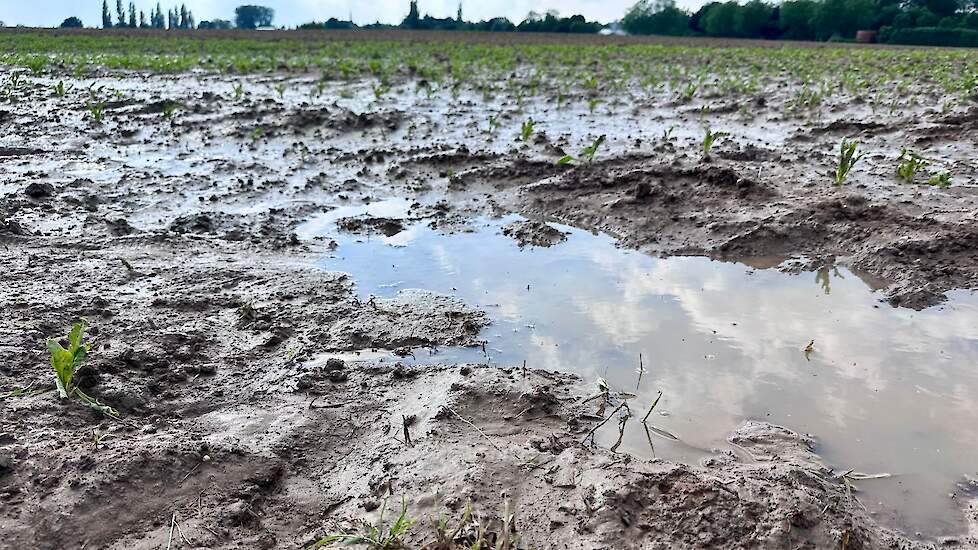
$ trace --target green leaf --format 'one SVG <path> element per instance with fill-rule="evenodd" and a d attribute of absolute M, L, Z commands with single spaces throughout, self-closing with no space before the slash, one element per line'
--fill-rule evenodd
<path fill-rule="evenodd" d="M 569 155 L 566 155 L 558 160 L 557 163 L 559 165 L 566 165 L 571 163 L 574 159 L 575 158 Z"/>

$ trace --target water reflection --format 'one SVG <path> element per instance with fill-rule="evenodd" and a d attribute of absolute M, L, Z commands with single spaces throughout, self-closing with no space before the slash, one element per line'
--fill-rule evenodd
<path fill-rule="evenodd" d="M 692 257 L 660 259 L 616 248 L 611 238 L 561 226 L 570 234 L 567 242 L 549 249 L 520 248 L 499 230 L 509 219 L 479 222 L 477 232 L 444 235 L 418 224 L 392 237 L 357 238 L 330 233 L 340 244 L 334 255 L 321 263 L 325 268 L 350 272 L 363 294 L 389 296 L 404 288 L 422 288 L 457 296 L 488 312 L 494 323 L 484 331 L 490 362 L 576 372 L 590 380 L 606 379 L 612 388 L 637 393 L 632 410 L 641 416 L 660 390 L 664 393 L 651 422 L 681 437 L 681 444 L 658 438 L 654 442 L 659 457 L 695 461 L 714 448 L 725 446 L 725 437 L 747 419 L 765 420 L 816 436 L 822 456 L 838 468 L 897 474 L 895 478 L 860 482 L 866 505 L 892 524 L 931 535 L 955 534 L 963 529 L 954 501 L 948 498 L 954 483 L 978 470 L 978 372 L 978 301 L 969 293 L 954 293 L 948 305 L 919 312 L 889 307 L 858 277 L 842 267 L 797 275 Z M 638 421 L 627 424 L 621 449 L 650 457 L 648 437 Z M 486 362 L 481 350 L 447 349 L 431 360 L 418 353 L 418 360 Z M 611 446 L 618 437 L 618 423 L 612 420 L 599 433 L 599 441 Z M 314 220 L 299 232 L 307 236 L 328 231 L 328 221 Z M 372 206 L 387 215 L 397 215 L 395 205 Z M 351 211 L 329 214 L 333 220 Z"/>

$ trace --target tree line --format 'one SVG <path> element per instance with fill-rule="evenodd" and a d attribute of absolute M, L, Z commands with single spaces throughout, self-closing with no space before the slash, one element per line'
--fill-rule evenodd
<path fill-rule="evenodd" d="M 630 34 L 800 40 L 854 40 L 858 31 L 874 31 L 877 42 L 978 47 L 978 0 L 783 0 L 713 1 L 694 11 L 679 8 L 674 0 L 639 0 L 624 14 L 619 26 Z M 562 17 L 553 10 L 542 14 L 532 12 L 519 24 L 502 17 L 473 22 L 464 20 L 461 2 L 455 17 L 439 18 L 421 14 L 417 0 L 410 0 L 408 13 L 399 25 L 371 24 L 363 28 L 397 28 L 427 30 L 451 30 L 520 32 L 596 33 L 606 26 L 577 15 Z M 158 2 L 148 17 L 131 2 L 125 7 L 122 0 L 116 0 L 114 18 L 108 0 L 103 0 L 102 28 L 209 29 L 253 29 L 272 26 L 274 10 L 266 6 L 244 5 L 236 7 L 234 21 L 218 19 L 196 23 L 192 12 L 183 5 L 164 11 Z M 360 28 L 355 23 L 332 18 L 324 22 L 313 22 L 300 25 L 300 29 L 345 29 Z M 61 25 L 65 27 L 82 27 L 82 21 L 71 16 Z"/>
<path fill-rule="evenodd" d="M 804 40 L 853 40 L 858 31 L 875 31 L 877 41 L 903 43 L 931 43 L 935 45 L 960 45 L 960 37 L 974 33 L 978 37 L 978 0 L 786 0 L 780 3 L 752 0 L 742 3 L 733 1 L 708 3 L 695 12 L 679 8 L 673 0 L 641 0 L 628 10 L 621 22 L 624 29 L 631 34 L 649 34 L 683 36 L 698 35 L 711 37 Z"/>
<path fill-rule="evenodd" d="M 171 8 L 164 12 L 159 2 L 151 9 L 148 17 L 143 10 L 137 10 L 135 3 L 131 2 L 125 7 L 122 0 L 116 0 L 114 19 L 108 0 L 103 0 L 102 9 L 102 28 L 179 29 L 229 29 L 233 28 L 248 29 L 271 26 L 274 16 L 274 10 L 268 7 L 255 5 L 243 5 L 235 8 L 235 22 L 219 19 L 201 21 L 197 23 L 192 12 L 184 4 Z M 78 17 L 69 17 L 59 26 L 67 28 L 84 26 Z"/>

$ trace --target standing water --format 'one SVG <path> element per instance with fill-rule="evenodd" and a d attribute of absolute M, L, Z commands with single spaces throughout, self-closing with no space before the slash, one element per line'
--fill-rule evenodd
<path fill-rule="evenodd" d="M 338 235 L 334 222 L 341 217 L 365 213 L 377 216 L 403 216 L 408 203 L 394 199 L 362 207 L 342 207 L 305 223 L 298 231 L 302 239 L 326 234 L 338 242 L 336 253 L 322 261 L 323 268 L 350 273 L 363 295 L 392 296 L 402 289 L 417 288 L 452 295 L 488 313 L 493 323 L 483 331 L 487 349 L 416 350 L 417 362 L 476 362 L 575 372 L 594 385 L 604 378 L 613 390 L 634 393 L 633 408 L 642 414 L 661 389 L 663 396 L 652 423 L 680 437 L 680 442 L 655 437 L 655 457 L 694 462 L 718 449 L 730 448 L 725 438 L 748 419 L 763 420 L 814 436 L 819 454 L 835 469 L 894 474 L 887 478 L 859 482 L 861 501 L 890 525 L 931 536 L 959 534 L 964 528 L 958 501 L 948 497 L 978 473 L 978 297 L 955 291 L 946 304 L 920 312 L 888 306 L 868 283 L 844 267 L 796 274 L 697 257 L 656 258 L 617 248 L 613 238 L 555 224 L 568 235 L 567 241 L 549 248 L 521 247 L 501 230 L 517 216 L 472 222 L 470 231 L 448 234 L 417 224 L 389 237 Z M 646 432 L 635 422 L 628 423 L 622 448 L 640 457 L 653 457 Z M 618 436 L 614 421 L 603 427 L 599 441 L 610 445 Z"/>

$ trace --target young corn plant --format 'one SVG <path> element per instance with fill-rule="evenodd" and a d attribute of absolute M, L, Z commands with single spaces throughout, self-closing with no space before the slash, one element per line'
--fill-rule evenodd
<path fill-rule="evenodd" d="M 86 104 L 86 108 L 95 122 L 100 124 L 104 121 L 107 104 L 103 99 L 99 101 L 90 101 Z"/>
<path fill-rule="evenodd" d="M 163 103 L 162 112 L 164 119 L 169 120 L 173 118 L 177 110 L 181 105 L 177 102 L 168 100 Z"/>
<path fill-rule="evenodd" d="M 858 142 L 854 140 L 843 139 L 840 148 L 840 156 L 834 177 L 834 182 L 836 186 L 840 186 L 844 183 L 852 169 L 865 153 L 857 153 L 858 147 Z"/>
<path fill-rule="evenodd" d="M 53 88 L 55 96 L 59 98 L 64 98 L 69 91 L 70 91 L 71 87 L 66 87 L 63 80 L 59 80 L 58 84 L 55 84 Z"/>
<path fill-rule="evenodd" d="M 243 84 L 239 83 L 234 84 L 232 89 L 234 101 L 238 101 L 242 99 L 244 93 Z"/>
<path fill-rule="evenodd" d="M 494 115 L 490 115 L 488 118 L 488 133 L 492 134 L 496 132 L 500 125 L 498 118 Z"/>
<path fill-rule="evenodd" d="M 703 148 L 704 159 L 709 159 L 711 151 L 716 142 L 721 139 L 730 136 L 730 133 L 720 131 L 714 132 L 709 128 L 707 128 L 705 134 L 702 144 Z"/>
<path fill-rule="evenodd" d="M 102 404 L 82 391 L 76 384 L 74 376 L 84 360 L 91 347 L 90 343 L 83 342 L 85 327 L 84 323 L 80 322 L 74 324 L 68 336 L 69 347 L 65 348 L 55 339 L 47 339 L 47 347 L 50 353 L 50 363 L 56 374 L 56 386 L 61 398 L 66 399 L 76 397 L 84 403 L 97 411 L 114 418 L 119 417 L 119 413 L 112 407 Z"/>
<path fill-rule="evenodd" d="M 585 165 L 590 166 L 599 147 L 606 141 L 606 135 L 601 135 L 589 146 L 583 149 L 579 158 L 567 155 L 558 160 L 557 165 L 565 165 L 576 161 L 583 162 Z"/>
<path fill-rule="evenodd" d="M 933 186 L 944 188 L 950 187 L 952 183 L 952 177 L 950 172 L 946 171 L 941 172 L 933 175 L 927 180 L 927 184 Z"/>
<path fill-rule="evenodd" d="M 348 546 L 355 545 L 365 545 L 372 550 L 390 550 L 402 547 L 401 538 L 416 521 L 408 516 L 406 501 L 402 496 L 401 511 L 395 521 L 389 527 L 384 523 L 384 515 L 387 503 L 386 498 L 381 506 L 378 520 L 376 524 L 365 524 L 362 533 L 343 533 L 331 534 L 321 539 L 309 548 L 319 548 L 337 543 Z"/>
<path fill-rule="evenodd" d="M 902 147 L 896 174 L 908 183 L 914 183 L 918 172 L 929 164 L 927 160 L 915 152 Z"/>
<path fill-rule="evenodd" d="M 535 122 L 531 117 L 522 124 L 521 129 L 520 140 L 524 142 L 528 142 L 534 131 Z"/>

